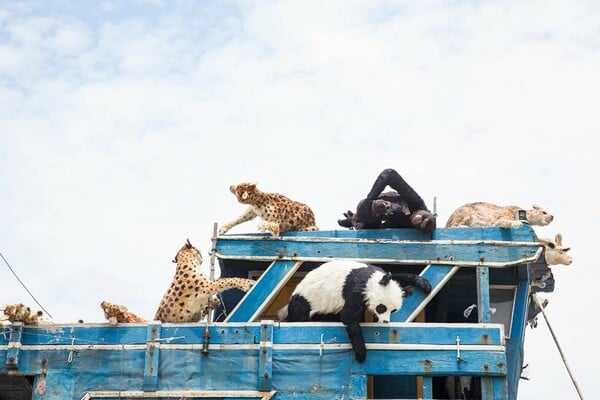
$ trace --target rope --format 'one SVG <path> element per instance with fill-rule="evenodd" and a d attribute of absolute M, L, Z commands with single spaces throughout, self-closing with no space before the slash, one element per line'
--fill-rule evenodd
<path fill-rule="evenodd" d="M 541 311 L 544 318 L 562 359 L 563 362 L 566 368 L 570 378 L 574 385 L 580 399 L 583 400 L 583 395 L 567 363 L 566 358 L 559 343 L 546 314 L 535 293 L 533 293 L 532 296 L 535 302 Z"/>
<path fill-rule="evenodd" d="M 35 297 L 17 275 L 3 255 L 0 252 L 0 256 L 4 261 L 9 269 L 18 281 L 25 289 L 27 292 L 39 306 L 50 318 L 53 318 L 51 314 L 41 305 Z"/>

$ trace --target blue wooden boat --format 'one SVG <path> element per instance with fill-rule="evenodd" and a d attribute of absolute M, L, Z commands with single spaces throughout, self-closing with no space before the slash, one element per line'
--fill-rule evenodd
<path fill-rule="evenodd" d="M 540 284 L 539 277 L 548 270 L 543 257 L 543 247 L 532 228 L 526 225 L 519 228 L 448 228 L 435 230 L 432 236 L 412 229 L 352 230 L 283 233 L 279 239 L 265 234 L 226 235 L 215 238 L 215 252 L 223 276 L 253 277 L 258 281 L 246 294 L 233 289 L 222 294 L 223 306 L 214 312 L 214 321 L 185 324 L 152 322 L 145 324 L 67 324 L 28 326 L 15 323 L 0 330 L 0 399 L 197 399 L 424 399 L 451 398 L 446 387 L 449 382 L 458 382 L 455 377 L 468 377 L 474 397 L 482 400 L 517 399 L 523 360 L 525 327 L 536 314 L 531 304 L 532 291 L 553 291 L 552 277 Z M 344 325 L 336 322 L 277 322 L 276 314 L 304 274 L 321 263 L 334 259 L 351 259 L 383 266 L 387 270 L 419 273 L 431 282 L 433 289 L 428 296 L 419 291 L 406 298 L 402 309 L 393 314 L 390 324 L 361 323 L 368 350 L 366 362 L 357 364 Z"/>

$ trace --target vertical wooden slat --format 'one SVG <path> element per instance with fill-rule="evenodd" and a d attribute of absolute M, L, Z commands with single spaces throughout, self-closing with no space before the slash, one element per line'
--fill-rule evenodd
<path fill-rule="evenodd" d="M 18 368 L 21 345 L 23 324 L 22 322 L 14 322 L 10 327 L 10 336 L 8 346 L 6 359 L 5 363 L 7 370 L 17 370 Z"/>
<path fill-rule="evenodd" d="M 147 330 L 147 340 L 145 357 L 144 370 L 143 391 L 155 391 L 158 387 L 158 366 L 160 351 L 157 339 L 160 339 L 161 327 L 160 323 L 154 322 L 149 324 Z"/>
<path fill-rule="evenodd" d="M 267 391 L 272 390 L 272 379 L 273 357 L 273 320 L 262 320 L 261 324 L 259 354 L 258 383 L 258 390 L 263 391 Z"/>

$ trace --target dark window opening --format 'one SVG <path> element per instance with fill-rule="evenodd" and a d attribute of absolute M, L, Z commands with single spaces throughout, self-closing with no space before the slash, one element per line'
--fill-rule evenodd
<path fill-rule="evenodd" d="M 0 374 L 0 400 L 32 400 L 34 376 L 12 375 Z"/>

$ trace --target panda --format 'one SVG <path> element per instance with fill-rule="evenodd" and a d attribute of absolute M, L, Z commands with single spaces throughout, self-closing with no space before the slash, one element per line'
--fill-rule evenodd
<path fill-rule="evenodd" d="M 364 322 L 364 312 L 366 308 L 373 313 L 375 322 L 389 323 L 392 313 L 400 309 L 403 302 L 403 297 L 411 294 L 414 287 L 418 287 L 428 295 L 431 291 L 431 285 L 427 280 L 415 274 L 403 273 L 389 273 L 376 266 L 354 261 L 342 260 L 334 260 L 323 264 L 308 273 L 296 287 L 291 296 L 288 304 L 277 313 L 280 321 L 298 322 L 314 320 L 332 320 L 326 318 L 334 314 L 339 315 L 339 319 L 346 327 L 357 360 L 360 364 L 366 360 L 366 348 L 359 322 Z"/>

